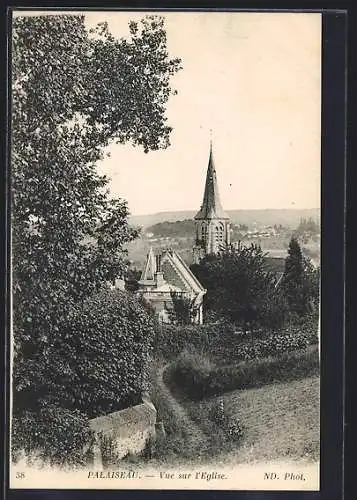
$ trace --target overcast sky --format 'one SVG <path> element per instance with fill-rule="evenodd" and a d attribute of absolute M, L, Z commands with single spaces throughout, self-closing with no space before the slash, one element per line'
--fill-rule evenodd
<path fill-rule="evenodd" d="M 128 145 L 111 146 L 111 156 L 99 166 L 111 179 L 110 189 L 112 193 L 128 200 L 130 212 L 135 215 L 170 210 L 199 209 L 202 200 L 209 150 L 209 129 L 213 130 L 213 148 L 222 203 L 225 209 L 282 208 L 312 208 L 320 206 L 321 24 L 321 14 L 283 13 L 164 13 L 170 56 L 182 58 L 183 70 L 173 77 L 172 85 L 179 93 L 171 98 L 167 107 L 168 124 L 174 128 L 169 149 L 145 154 L 141 149 Z M 129 19 L 141 19 L 145 12 L 86 12 L 87 25 L 108 21 L 110 31 L 116 36 L 127 36 Z"/>

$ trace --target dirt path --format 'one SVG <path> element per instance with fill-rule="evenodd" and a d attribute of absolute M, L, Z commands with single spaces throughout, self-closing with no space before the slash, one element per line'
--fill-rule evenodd
<path fill-rule="evenodd" d="M 190 417 L 184 408 L 174 397 L 164 381 L 163 376 L 165 370 L 168 366 L 168 364 L 158 367 L 156 374 L 156 379 L 157 389 L 159 392 L 161 397 L 165 398 L 167 404 L 177 420 L 180 421 L 180 425 L 184 428 L 187 440 L 186 444 L 192 453 L 197 453 L 197 455 L 201 455 L 208 448 L 209 439 L 206 435 Z"/>

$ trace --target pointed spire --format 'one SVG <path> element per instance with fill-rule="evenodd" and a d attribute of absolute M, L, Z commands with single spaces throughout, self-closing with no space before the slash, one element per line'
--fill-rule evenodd
<path fill-rule="evenodd" d="M 196 215 L 194 219 L 229 219 L 226 213 L 225 213 L 221 204 L 218 188 L 217 177 L 214 163 L 212 143 L 212 137 L 210 140 L 210 149 L 209 158 L 203 202 L 199 211 Z"/>

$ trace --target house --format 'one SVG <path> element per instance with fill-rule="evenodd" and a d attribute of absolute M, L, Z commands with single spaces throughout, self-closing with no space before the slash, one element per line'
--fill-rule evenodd
<path fill-rule="evenodd" d="M 147 255 L 147 259 L 141 277 L 138 283 L 138 289 L 136 293 L 148 302 L 154 309 L 157 313 L 161 322 L 170 322 L 168 310 L 173 309 L 173 303 L 172 292 L 177 293 L 180 297 L 191 299 L 192 317 L 192 322 L 198 324 L 203 324 L 203 298 L 206 292 L 202 286 L 186 264 L 178 254 L 172 249 L 159 250 L 154 253 L 152 247 Z"/>

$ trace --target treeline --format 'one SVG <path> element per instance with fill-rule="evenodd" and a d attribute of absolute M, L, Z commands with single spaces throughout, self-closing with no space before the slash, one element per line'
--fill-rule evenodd
<path fill-rule="evenodd" d="M 171 222 L 166 221 L 155 224 L 147 228 L 147 233 L 152 233 L 156 237 L 188 237 L 193 235 L 195 230 L 195 223 L 193 219 L 186 219 L 186 220 Z"/>
<path fill-rule="evenodd" d="M 320 230 L 320 224 L 311 217 L 309 218 L 302 218 L 295 232 L 295 236 L 300 236 L 305 234 L 314 235 L 319 234 Z"/>
<path fill-rule="evenodd" d="M 158 223 L 151 226 L 147 228 L 146 232 L 151 233 L 157 238 L 164 238 L 168 237 L 173 238 L 179 238 L 192 237 L 195 233 L 195 221 L 192 219 L 186 219 L 184 220 L 171 222 L 167 221 Z M 240 225 L 231 224 L 232 236 L 234 239 L 238 239 L 242 237 L 242 233 L 248 231 L 249 227 L 245 224 L 238 224 Z"/>

